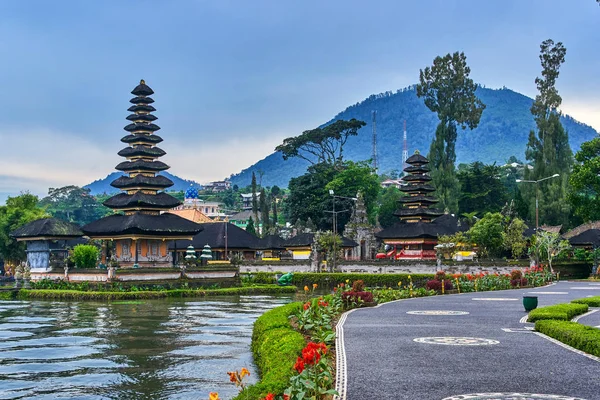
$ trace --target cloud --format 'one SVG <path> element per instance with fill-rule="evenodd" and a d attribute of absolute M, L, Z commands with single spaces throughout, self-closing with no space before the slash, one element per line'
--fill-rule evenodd
<path fill-rule="evenodd" d="M 584 103 L 578 100 L 565 99 L 560 107 L 562 112 L 569 115 L 580 122 L 584 123 L 593 127 L 596 131 L 600 132 L 600 99 L 590 99 Z"/>

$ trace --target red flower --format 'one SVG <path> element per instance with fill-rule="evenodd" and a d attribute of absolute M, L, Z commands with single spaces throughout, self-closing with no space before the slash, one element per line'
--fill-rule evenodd
<path fill-rule="evenodd" d="M 263 400 L 275 400 L 275 395 L 272 393 L 268 393 L 267 396 L 264 397 Z"/>
<path fill-rule="evenodd" d="M 290 400 L 290 399 L 289 395 L 285 394 L 283 396 L 283 400 Z"/>
<path fill-rule="evenodd" d="M 337 287 L 334 287 L 333 290 L 335 292 L 337 292 Z"/>
<path fill-rule="evenodd" d="M 309 303 L 311 302 L 306 302 L 303 307 L 305 309 L 303 310 L 307 310 L 309 309 L 311 304 Z"/>
<path fill-rule="evenodd" d="M 318 303 L 319 306 L 322 307 L 326 307 L 328 306 L 328 302 L 327 302 L 320 300 Z"/>
<path fill-rule="evenodd" d="M 304 363 L 301 357 L 298 357 L 296 363 L 294 364 L 294 368 L 298 373 L 302 373 L 305 367 Z"/>
<path fill-rule="evenodd" d="M 339 285 L 342 289 L 343 287 L 344 289 L 345 285 L 344 283 L 340 283 Z"/>

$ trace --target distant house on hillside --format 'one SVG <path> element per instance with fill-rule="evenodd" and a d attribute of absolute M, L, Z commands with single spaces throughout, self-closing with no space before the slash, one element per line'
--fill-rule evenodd
<path fill-rule="evenodd" d="M 261 224 L 262 217 L 260 212 L 258 212 L 258 221 L 254 220 L 255 218 L 254 214 L 251 209 L 246 209 L 242 211 L 232 215 L 228 217 L 228 221 L 236 226 L 245 230 L 247 226 L 248 221 L 251 216 L 254 221 L 255 231 L 260 234 L 262 231 L 262 222 Z"/>
<path fill-rule="evenodd" d="M 225 181 L 215 181 L 208 183 L 204 185 L 204 189 L 207 191 L 214 192 L 223 192 L 228 190 L 231 189 L 231 182 L 227 180 L 223 180 Z"/>
<path fill-rule="evenodd" d="M 240 195 L 242 199 L 242 208 L 245 210 L 251 210 L 252 208 L 252 200 L 253 194 L 251 193 L 242 193 Z M 257 202 L 258 201 L 260 201 L 260 193 L 256 193 Z"/>
<path fill-rule="evenodd" d="M 386 188 L 394 186 L 395 187 L 399 189 L 403 184 L 401 180 L 399 179 L 388 179 L 382 182 L 381 183 L 381 187 Z"/>

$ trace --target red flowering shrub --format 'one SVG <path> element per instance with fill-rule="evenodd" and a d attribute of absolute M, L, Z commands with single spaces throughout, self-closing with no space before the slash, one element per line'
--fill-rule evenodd
<path fill-rule="evenodd" d="M 364 281 L 362 280 L 357 280 L 353 282 L 352 287 L 352 291 L 355 292 L 363 292 L 364 288 Z"/>
<path fill-rule="evenodd" d="M 528 282 L 527 278 L 521 278 L 517 279 L 511 279 L 510 284 L 511 282 L 511 286 L 515 287 L 520 286 L 527 286 Z"/>
<path fill-rule="evenodd" d="M 442 281 L 435 280 L 431 280 L 426 283 L 426 288 L 430 290 L 435 290 L 439 292 L 441 291 L 442 287 Z M 454 288 L 453 283 L 449 280 L 444 280 L 444 288 L 446 291 L 451 290 Z"/>
<path fill-rule="evenodd" d="M 357 302 L 360 300 L 367 303 L 373 302 L 373 293 L 364 291 L 362 291 L 358 292 L 354 290 L 342 293 L 342 300 L 346 302 L 350 302 L 353 301 Z"/>
<path fill-rule="evenodd" d="M 434 279 L 439 281 L 447 279 L 445 271 L 438 271 L 437 273 L 436 271 L 435 277 Z"/>
<path fill-rule="evenodd" d="M 515 269 L 516 270 L 512 270 L 510 274 L 511 280 L 511 284 L 513 280 L 519 280 L 522 278 L 522 274 L 521 270 L 517 270 Z M 514 284 L 513 286 L 515 286 Z"/>

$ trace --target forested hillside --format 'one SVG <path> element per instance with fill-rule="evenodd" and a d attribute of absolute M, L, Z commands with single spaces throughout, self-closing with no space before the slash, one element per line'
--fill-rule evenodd
<path fill-rule="evenodd" d="M 372 148 L 372 111 L 377 110 L 378 152 L 380 172 L 385 172 L 401 168 L 402 140 L 403 121 L 406 120 L 408 136 L 408 149 L 410 155 L 417 149 L 426 155 L 438 121 L 437 116 L 426 108 L 422 99 L 417 98 L 414 86 L 402 90 L 373 95 L 361 102 L 351 106 L 337 115 L 331 120 L 356 118 L 364 121 L 368 124 L 361 129 L 358 136 L 350 139 L 344 149 L 345 158 L 357 161 L 371 158 Z M 533 100 L 530 98 L 505 88 L 496 90 L 478 87 L 477 94 L 487 107 L 483 113 L 479 126 L 472 131 L 460 131 L 456 145 L 457 163 L 469 163 L 475 161 L 503 164 L 511 155 L 523 160 L 529 133 L 535 126 L 530 110 Z M 284 161 L 279 153 L 274 153 L 237 174 L 231 176 L 232 183 L 242 187 L 250 184 L 252 172 L 263 171 L 262 184 L 266 186 L 276 185 L 286 187 L 290 178 L 304 173 L 308 164 L 300 159 L 291 159 Z M 594 137 L 598 133 L 592 128 L 578 122 L 568 116 L 563 116 L 562 122 L 569 134 L 570 143 L 574 153 L 580 148 L 581 143 Z M 316 128 L 307 125 L 306 129 Z"/>

